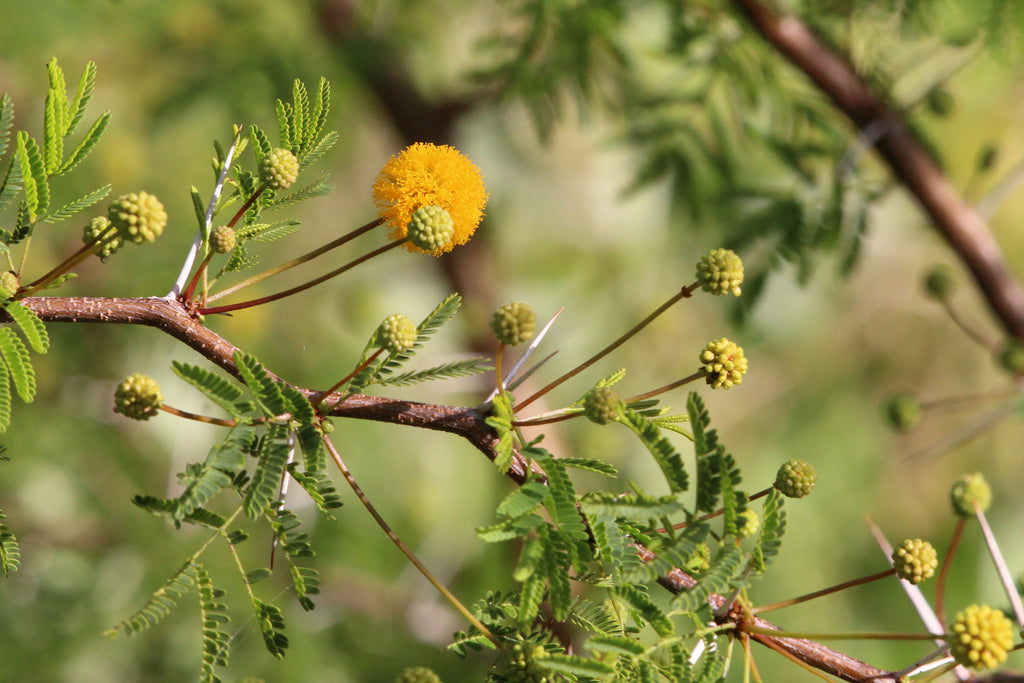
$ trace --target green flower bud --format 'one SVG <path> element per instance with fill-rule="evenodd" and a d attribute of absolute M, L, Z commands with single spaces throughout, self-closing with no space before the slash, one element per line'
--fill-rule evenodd
<path fill-rule="evenodd" d="M 725 338 L 709 342 L 699 357 L 706 375 L 706 383 L 714 389 L 721 388 L 728 389 L 735 385 L 741 384 L 743 375 L 747 372 L 748 364 L 742 348 Z"/>
<path fill-rule="evenodd" d="M 950 626 L 950 632 L 947 636 L 947 643 L 950 649 L 950 653 L 959 664 L 979 671 L 994 668 L 1006 660 L 1008 652 L 1013 648 L 1014 630 L 1013 623 L 999 609 L 993 609 L 987 605 L 971 605 L 963 611 L 958 613 L 955 620 Z"/>
<path fill-rule="evenodd" d="M 237 242 L 237 236 L 235 230 L 230 227 L 225 225 L 214 228 L 211 232 L 209 240 L 209 244 L 212 252 L 222 254 L 231 252 L 234 248 Z"/>
<path fill-rule="evenodd" d="M 135 420 L 147 420 L 155 416 L 163 402 L 161 391 L 156 381 L 150 377 L 136 373 L 127 377 L 116 389 L 114 399 L 114 411 Z"/>
<path fill-rule="evenodd" d="M 145 192 L 122 195 L 111 204 L 108 210 L 108 218 L 115 227 L 121 240 L 138 244 L 147 241 L 152 242 L 161 234 L 167 222 L 167 215 L 162 204 L 156 197 Z"/>
<path fill-rule="evenodd" d="M 953 267 L 947 264 L 937 264 L 930 268 L 925 275 L 923 283 L 926 294 L 930 297 L 940 302 L 948 300 L 955 290 L 957 281 L 956 278 L 956 273 Z"/>
<path fill-rule="evenodd" d="M 955 513 L 962 517 L 969 517 L 974 516 L 974 502 L 978 507 L 983 513 L 990 506 L 992 498 L 992 490 L 981 473 L 970 473 L 961 476 L 954 484 L 951 491 L 951 500 Z"/>
<path fill-rule="evenodd" d="M 20 282 L 17 274 L 11 271 L 6 271 L 0 274 L 0 299 L 10 299 L 15 295 L 20 286 Z"/>
<path fill-rule="evenodd" d="M 906 432 L 911 430 L 919 424 L 923 415 L 923 410 L 918 400 L 912 394 L 905 392 L 898 392 L 891 395 L 885 402 L 883 406 L 883 415 L 890 428 L 899 432 Z"/>
<path fill-rule="evenodd" d="M 926 97 L 926 103 L 930 111 L 936 115 L 942 117 L 948 116 L 952 111 L 955 105 L 955 101 L 952 95 L 942 87 L 938 87 L 931 90 Z"/>
<path fill-rule="evenodd" d="M 585 417 L 598 424 L 606 424 L 617 419 L 620 400 L 618 394 L 611 387 L 605 386 L 593 387 L 585 396 L 583 405 Z"/>
<path fill-rule="evenodd" d="M 715 295 L 731 294 L 738 297 L 741 293 L 741 285 L 744 275 L 742 260 L 733 251 L 720 248 L 708 252 L 702 256 L 697 266 L 696 277 L 702 290 Z"/>
<path fill-rule="evenodd" d="M 752 536 L 757 533 L 760 527 L 760 518 L 754 510 L 748 508 L 737 515 L 736 525 L 738 538 L 746 538 Z"/>
<path fill-rule="evenodd" d="M 275 190 L 288 188 L 296 181 L 299 171 L 299 163 L 295 155 L 289 149 L 276 148 L 262 159 L 259 168 L 260 182 Z"/>
<path fill-rule="evenodd" d="M 813 466 L 802 460 L 794 459 L 786 462 L 778 470 L 774 486 L 782 494 L 791 498 L 801 498 L 809 494 L 813 489 L 817 480 L 816 472 Z"/>
<path fill-rule="evenodd" d="M 916 585 L 929 578 L 933 575 L 938 564 L 936 551 L 930 543 L 917 539 L 908 539 L 895 549 L 892 555 L 893 565 L 897 575 L 902 579 Z"/>
<path fill-rule="evenodd" d="M 101 216 L 92 219 L 85 227 L 83 231 L 83 243 L 87 243 L 91 241 L 101 234 L 106 233 L 111 225 L 111 221 L 106 217 Z M 105 259 L 117 251 L 123 243 L 119 233 L 115 233 L 106 238 L 99 249 L 96 253 L 101 259 Z"/>
<path fill-rule="evenodd" d="M 536 328 L 536 317 L 531 307 L 525 303 L 513 302 L 500 307 L 493 317 L 492 326 L 498 341 L 508 346 L 514 346 L 530 340 L 534 335 Z"/>
<path fill-rule="evenodd" d="M 454 222 L 449 212 L 440 206 L 423 206 L 415 211 L 407 228 L 407 234 L 412 244 L 423 251 L 438 254 L 447 250 L 455 235 Z"/>
<path fill-rule="evenodd" d="M 389 316 L 381 323 L 376 332 L 377 343 L 379 347 L 395 355 L 403 353 L 411 348 L 418 338 L 418 331 L 416 326 L 408 316 L 400 314 L 394 314 Z"/>
<path fill-rule="evenodd" d="M 1024 374 L 1024 343 L 1018 340 L 1014 339 L 1008 342 L 999 354 L 998 359 L 1000 366 L 1014 374 Z"/>
<path fill-rule="evenodd" d="M 536 646 L 531 649 L 527 643 L 518 643 L 507 649 L 502 664 L 502 673 L 506 681 L 518 683 L 554 683 L 554 675 L 549 671 L 539 666 L 535 661 L 547 657 L 548 653 L 542 646 Z"/>
<path fill-rule="evenodd" d="M 405 669 L 401 675 L 396 679 L 395 683 L 443 683 L 435 672 L 428 668 L 424 667 L 413 667 Z"/>

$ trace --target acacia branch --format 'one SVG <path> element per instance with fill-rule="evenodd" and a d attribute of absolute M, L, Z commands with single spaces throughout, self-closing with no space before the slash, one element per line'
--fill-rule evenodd
<path fill-rule="evenodd" d="M 27 297 L 21 301 L 45 322 L 104 323 L 149 326 L 164 331 L 240 381 L 242 376 L 234 362 L 234 355 L 238 348 L 191 316 L 180 302 L 163 298 Z M 313 401 L 331 407 L 323 414 L 338 417 L 378 421 L 446 432 L 462 437 L 493 461 L 496 456 L 497 439 L 493 430 L 485 423 L 486 415 L 476 408 L 430 404 L 357 394 L 328 394 L 309 388 L 295 387 Z M 785 650 L 809 665 L 851 682 L 868 680 L 880 683 L 895 683 L 898 679 L 891 673 L 880 670 L 815 642 L 801 639 L 783 638 L 754 633 L 749 636 L 775 649 Z M 692 589 L 698 581 L 677 567 L 658 579 L 670 591 L 677 593 Z M 765 620 L 755 617 L 753 621 L 733 609 L 726 617 L 741 631 L 746 623 L 769 630 L 779 628 Z M 525 460 L 516 455 L 507 474 L 519 485 L 527 480 L 529 469 Z M 639 556 L 646 563 L 657 556 L 641 545 L 635 545 Z M 709 597 L 709 601 L 717 610 L 726 599 L 718 594 Z"/>
<path fill-rule="evenodd" d="M 767 42 L 807 76 L 861 131 L 878 130 L 875 146 L 896 177 L 915 197 L 939 231 L 970 271 L 994 314 L 1008 333 L 1024 340 L 1024 290 L 1008 268 L 1000 248 L 984 220 L 955 190 L 932 157 L 898 112 L 873 92 L 848 61 L 825 45 L 806 24 L 793 16 L 777 17 L 757 0 L 733 0 L 735 5 Z"/>

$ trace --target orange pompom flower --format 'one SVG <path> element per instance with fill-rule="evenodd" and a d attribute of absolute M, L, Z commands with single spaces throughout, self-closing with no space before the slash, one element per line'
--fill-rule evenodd
<path fill-rule="evenodd" d="M 453 147 L 428 143 L 415 143 L 390 159 L 382 169 L 373 186 L 373 197 L 379 216 L 390 227 L 389 238 L 396 240 L 405 238 L 414 213 L 423 206 L 439 206 L 450 214 L 454 226 L 455 236 L 445 247 L 434 252 L 427 252 L 408 242 L 403 245 L 411 251 L 432 254 L 436 256 L 468 241 L 477 228 L 482 218 L 487 195 L 482 175 L 478 167 Z"/>

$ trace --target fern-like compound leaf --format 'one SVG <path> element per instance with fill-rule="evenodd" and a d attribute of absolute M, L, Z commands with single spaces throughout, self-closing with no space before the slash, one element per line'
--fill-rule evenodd
<path fill-rule="evenodd" d="M 588 518 L 597 515 L 605 515 L 615 518 L 619 517 L 644 523 L 677 513 L 683 509 L 685 503 L 676 495 L 659 496 L 649 496 L 635 491 L 619 495 L 608 492 L 587 493 L 581 500 L 582 507 Z"/>
<path fill-rule="evenodd" d="M 568 621 L 587 631 L 599 634 L 610 635 L 623 635 L 623 624 L 616 614 L 612 612 L 608 604 L 595 602 L 583 596 L 575 596 L 569 611 Z"/>
<path fill-rule="evenodd" d="M 260 600 L 252 596 L 252 602 L 258 624 L 267 650 L 276 658 L 282 659 L 289 644 L 284 632 L 285 624 L 282 612 L 278 607 Z"/>
<path fill-rule="evenodd" d="M 640 439 L 654 458 L 669 485 L 670 489 L 673 493 L 680 493 L 686 491 L 689 485 L 688 478 L 681 456 L 659 429 L 644 416 L 633 410 L 626 408 L 624 414 L 628 425 Z"/>
<path fill-rule="evenodd" d="M 598 460 L 587 458 L 559 458 L 560 462 L 565 466 L 597 473 L 612 477 L 618 476 L 618 472 L 616 468 L 610 464 Z"/>
<path fill-rule="evenodd" d="M 36 390 L 35 376 L 28 350 L 25 345 L 10 327 L 2 327 L 0 331 L 0 353 L 10 372 L 10 376 L 20 398 L 27 403 L 31 402 L 34 398 Z"/>
<path fill-rule="evenodd" d="M 20 302 L 9 302 L 4 308 L 18 326 L 29 345 L 36 353 L 46 354 L 50 343 L 47 331 L 43 322 L 33 311 Z"/>
<path fill-rule="evenodd" d="M 543 518 L 535 514 L 529 513 L 520 517 L 510 518 L 485 527 L 478 527 L 476 531 L 479 538 L 486 542 L 495 543 L 522 537 L 544 524 Z"/>
<path fill-rule="evenodd" d="M 40 220 L 41 223 L 57 223 L 72 217 L 79 212 L 90 207 L 110 194 L 110 185 L 104 185 L 104 186 L 66 204 L 55 211 L 52 211 Z"/>
<path fill-rule="evenodd" d="M 99 116 L 87 132 L 64 161 L 55 174 L 60 175 L 66 174 L 75 168 L 85 159 L 100 140 L 110 122 L 111 115 L 108 110 Z"/>
<path fill-rule="evenodd" d="M 784 498 L 774 487 L 766 497 L 763 506 L 760 532 L 756 548 L 758 563 L 757 569 L 763 572 L 780 551 L 783 537 L 786 529 L 786 512 L 783 508 Z"/>
<path fill-rule="evenodd" d="M 673 600 L 673 606 L 683 612 L 694 612 L 701 607 L 712 593 L 729 593 L 734 587 L 734 580 L 743 565 L 743 554 L 736 546 L 727 544 L 723 546 L 716 556 L 712 560 L 710 566 L 701 576 L 699 581 L 695 587 L 688 591 L 677 595 Z"/>
<path fill-rule="evenodd" d="M 315 608 L 313 601 L 309 596 L 318 594 L 320 592 L 319 587 L 319 574 L 315 569 L 308 567 L 301 567 L 290 562 L 290 572 L 297 599 L 304 610 L 309 611 Z"/>
<path fill-rule="evenodd" d="M 3 178 L 0 182 L 0 209 L 6 207 L 18 194 L 22 190 L 23 184 L 23 180 L 21 176 L 21 167 L 19 161 L 15 158 L 10 161 Z M 4 230 L 2 242 L 9 245 L 11 241 L 8 235 L 8 231 Z"/>
<path fill-rule="evenodd" d="M 657 634 L 664 638 L 672 635 L 674 628 L 672 622 L 668 617 L 651 599 L 645 587 L 633 584 L 621 584 L 611 589 L 613 595 L 627 606 L 636 619 L 650 624 Z"/>
<path fill-rule="evenodd" d="M 17 156 L 22 178 L 26 205 L 30 221 L 34 221 L 37 215 L 45 210 L 49 200 L 49 189 L 43 160 L 36 142 L 29 134 L 20 130 L 17 135 Z"/>
<path fill-rule="evenodd" d="M 185 473 L 179 474 L 179 479 L 185 486 L 184 490 L 174 502 L 172 517 L 175 521 L 180 521 L 203 506 L 223 489 L 232 485 L 234 475 L 245 466 L 244 456 L 251 437 L 251 428 L 239 428 L 210 450 L 206 459 L 202 464 L 193 463 L 186 467 Z"/>
<path fill-rule="evenodd" d="M 514 490 L 503 499 L 496 509 L 496 514 L 502 517 L 519 517 L 533 511 L 542 504 L 545 499 L 550 495 L 550 490 L 542 481 L 531 480 Z"/>
<path fill-rule="evenodd" d="M 171 366 L 177 376 L 200 391 L 210 400 L 215 403 L 234 417 L 241 416 L 236 411 L 236 403 L 243 393 L 241 389 L 234 383 L 213 372 L 200 367 L 185 363 L 174 361 Z"/>
<path fill-rule="evenodd" d="M 257 359 L 241 351 L 235 351 L 234 360 L 244 382 L 248 386 L 261 409 L 267 417 L 275 417 L 289 411 L 280 387 L 261 365 Z"/>
<path fill-rule="evenodd" d="M 5 577 L 17 570 L 20 563 L 20 552 L 16 535 L 3 523 L 5 516 L 2 510 L 0 510 L 0 571 L 2 571 Z"/>
<path fill-rule="evenodd" d="M 254 519 L 268 506 L 272 503 L 277 495 L 289 456 L 289 445 L 283 438 L 282 429 L 274 426 L 263 440 L 259 454 L 259 461 L 252 476 L 252 480 L 246 489 L 243 501 L 243 507 L 247 516 Z"/>
<path fill-rule="evenodd" d="M 220 601 L 226 592 L 214 586 L 208 573 L 200 566 L 196 578 L 198 590 L 202 624 L 202 649 L 201 682 L 206 683 L 213 683 L 220 680 L 214 668 L 227 666 L 230 647 L 230 634 L 222 629 L 229 620 L 224 603 Z"/>
<path fill-rule="evenodd" d="M 257 162 L 261 162 L 263 158 L 271 153 L 273 148 L 265 132 L 256 125 L 252 125 L 249 130 L 250 132 L 250 137 L 256 157 Z"/>
<path fill-rule="evenodd" d="M 311 426 L 316 418 L 316 414 L 308 398 L 299 390 L 287 384 L 283 384 L 278 385 L 285 402 L 286 412 L 290 413 L 292 421 L 304 426 Z"/>
<path fill-rule="evenodd" d="M 44 110 L 43 143 L 42 151 L 45 171 L 48 175 L 54 174 L 58 168 L 63 156 L 63 131 L 64 125 L 63 118 L 66 114 L 66 93 L 62 90 L 54 88 L 51 74 L 51 86 L 45 101 Z M 61 76 L 61 86 L 63 86 L 63 77 Z"/>
<path fill-rule="evenodd" d="M 547 581 L 546 570 L 530 572 L 522 584 L 517 615 L 518 625 L 521 631 L 529 630 L 538 613 L 545 594 Z M 539 564 L 543 565 L 544 561 L 543 555 L 545 546 L 550 544 L 548 528 L 545 524 L 538 527 L 537 546 L 540 550 L 541 556 L 538 560 Z"/>
<path fill-rule="evenodd" d="M 527 581 L 535 572 L 542 561 L 544 553 L 542 544 L 538 538 L 531 538 L 526 541 L 520 553 L 520 557 L 517 565 L 513 572 L 513 579 L 521 583 Z"/>
<path fill-rule="evenodd" d="M 135 613 L 115 626 L 105 631 L 103 635 L 107 637 L 114 637 L 120 632 L 127 636 L 131 636 L 148 629 L 163 620 L 177 604 L 178 600 L 195 584 L 200 568 L 199 563 L 189 560 L 171 577 L 158 589 L 153 593 L 147 603 Z"/>
<path fill-rule="evenodd" d="M 12 99 L 7 92 L 0 94 L 0 159 L 6 154 L 9 145 L 10 137 L 10 131 L 13 124 L 14 116 L 14 105 Z"/>
<path fill-rule="evenodd" d="M 300 223 L 297 219 L 290 218 L 270 223 L 265 223 L 249 225 L 236 232 L 239 239 L 249 240 L 250 239 L 265 242 L 271 242 L 285 237 L 297 231 L 300 227 Z"/>
<path fill-rule="evenodd" d="M 479 374 L 494 369 L 489 358 L 477 357 L 448 363 L 424 370 L 412 371 L 381 379 L 377 383 L 382 386 L 407 386 L 427 381 L 458 378 Z"/>
<path fill-rule="evenodd" d="M 12 401 L 12 397 L 10 389 L 10 374 L 7 364 L 0 359 L 0 433 L 5 432 L 10 425 L 11 419 Z"/>
<path fill-rule="evenodd" d="M 543 544 L 544 556 L 542 565 L 547 576 L 549 592 L 549 600 L 554 618 L 559 621 L 563 621 L 567 617 L 572 599 L 569 572 L 571 562 L 568 549 L 572 542 L 564 533 L 558 530 L 553 530 L 550 535 L 551 541 Z"/>
<path fill-rule="evenodd" d="M 535 458 L 548 476 L 548 485 L 552 495 L 546 502 L 547 508 L 560 531 L 570 538 L 580 540 L 587 540 L 586 526 L 576 505 L 576 492 L 563 464 L 546 451 L 538 448 L 526 448 L 523 454 Z"/>
<path fill-rule="evenodd" d="M 637 640 L 628 636 L 614 635 L 597 635 L 591 637 L 586 640 L 585 645 L 586 649 L 593 652 L 606 652 L 619 655 L 634 656 L 639 656 L 644 654 L 645 648 L 643 644 Z"/>
<path fill-rule="evenodd" d="M 283 148 L 291 149 L 296 141 L 293 135 L 293 115 L 291 105 L 284 102 L 279 99 L 275 103 L 275 110 L 278 124 L 280 144 Z"/>
<path fill-rule="evenodd" d="M 587 658 L 576 655 L 570 655 L 558 653 L 550 653 L 545 657 L 535 660 L 538 666 L 546 670 L 574 676 L 584 676 L 590 679 L 606 680 L 617 672 L 613 665 L 594 659 Z"/>
<path fill-rule="evenodd" d="M 333 190 L 333 186 L 327 182 L 328 178 L 328 174 L 322 174 L 319 178 L 308 185 L 298 189 L 291 193 L 280 197 L 276 197 L 271 201 L 266 204 L 267 208 L 279 209 L 291 205 L 297 204 L 303 201 L 328 194 Z"/>
<path fill-rule="evenodd" d="M 307 124 L 309 117 L 309 102 L 307 90 L 301 80 L 297 79 L 293 82 L 292 127 L 292 145 L 297 157 L 302 158 L 310 142 L 307 137 L 308 131 Z"/>
<path fill-rule="evenodd" d="M 324 135 L 305 155 L 301 161 L 300 168 L 304 168 L 314 163 L 321 158 L 334 147 L 338 139 L 338 133 L 333 131 Z"/>
<path fill-rule="evenodd" d="M 306 473 L 322 473 L 326 468 L 328 454 L 323 442 L 323 435 L 317 427 L 311 424 L 302 425 L 297 431 L 296 435 L 304 457 Z"/>
<path fill-rule="evenodd" d="M 69 115 L 62 135 L 67 136 L 72 134 L 83 117 L 85 109 L 92 96 L 97 72 L 97 65 L 90 60 L 86 65 L 80 78 L 75 95 L 68 108 Z"/>

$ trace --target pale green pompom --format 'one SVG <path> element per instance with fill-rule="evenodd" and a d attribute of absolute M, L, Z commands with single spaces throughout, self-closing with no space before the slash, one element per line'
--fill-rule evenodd
<path fill-rule="evenodd" d="M 299 163 L 296 156 L 289 149 L 277 148 L 262 158 L 259 169 L 259 176 L 262 183 L 272 189 L 287 189 L 296 181 L 299 171 Z"/>
<path fill-rule="evenodd" d="M 237 242 L 237 236 L 235 230 L 230 227 L 225 225 L 214 228 L 211 232 L 209 242 L 211 250 L 215 253 L 223 254 L 231 252 L 234 248 Z"/>
<path fill-rule="evenodd" d="M 705 373 L 705 378 L 708 385 L 715 389 L 720 388 L 728 389 L 735 385 L 741 384 L 743 375 L 747 372 L 748 362 L 741 347 L 725 338 L 709 342 L 699 357 Z"/>
<path fill-rule="evenodd" d="M 440 206 L 423 206 L 415 211 L 410 222 L 407 227 L 407 234 L 412 244 L 423 251 L 437 255 L 447 250 L 455 235 L 454 222 L 449 212 Z"/>
<path fill-rule="evenodd" d="M 933 575 L 938 565 L 937 553 L 931 544 L 920 539 L 908 539 L 895 549 L 892 555 L 893 565 L 897 575 L 902 579 L 916 585 L 929 578 Z"/>
<path fill-rule="evenodd" d="M 162 232 L 167 222 L 167 215 L 161 202 L 154 196 L 145 192 L 122 195 L 111 204 L 108 211 L 108 218 L 115 227 L 121 240 L 138 244 L 148 241 L 153 242 Z"/>
<path fill-rule="evenodd" d="M 738 297 L 741 293 L 741 284 L 744 277 L 743 262 L 732 250 L 720 248 L 708 252 L 702 256 L 697 266 L 696 277 L 702 290 L 715 295 L 731 294 Z"/>
<path fill-rule="evenodd" d="M 114 400 L 114 411 L 135 420 L 147 420 L 155 416 L 163 402 L 161 391 L 156 381 L 150 377 L 136 373 L 127 377 L 116 389 Z"/>
<path fill-rule="evenodd" d="M 385 319 L 378 328 L 376 334 L 378 346 L 392 354 L 401 354 L 411 348 L 418 338 L 418 329 L 411 319 L 402 314 L 393 314 Z"/>
<path fill-rule="evenodd" d="M 536 317 L 531 307 L 525 303 L 514 302 L 501 306 L 494 315 L 492 321 L 492 327 L 498 340 L 508 346 L 515 346 L 531 339 L 536 331 Z"/>

